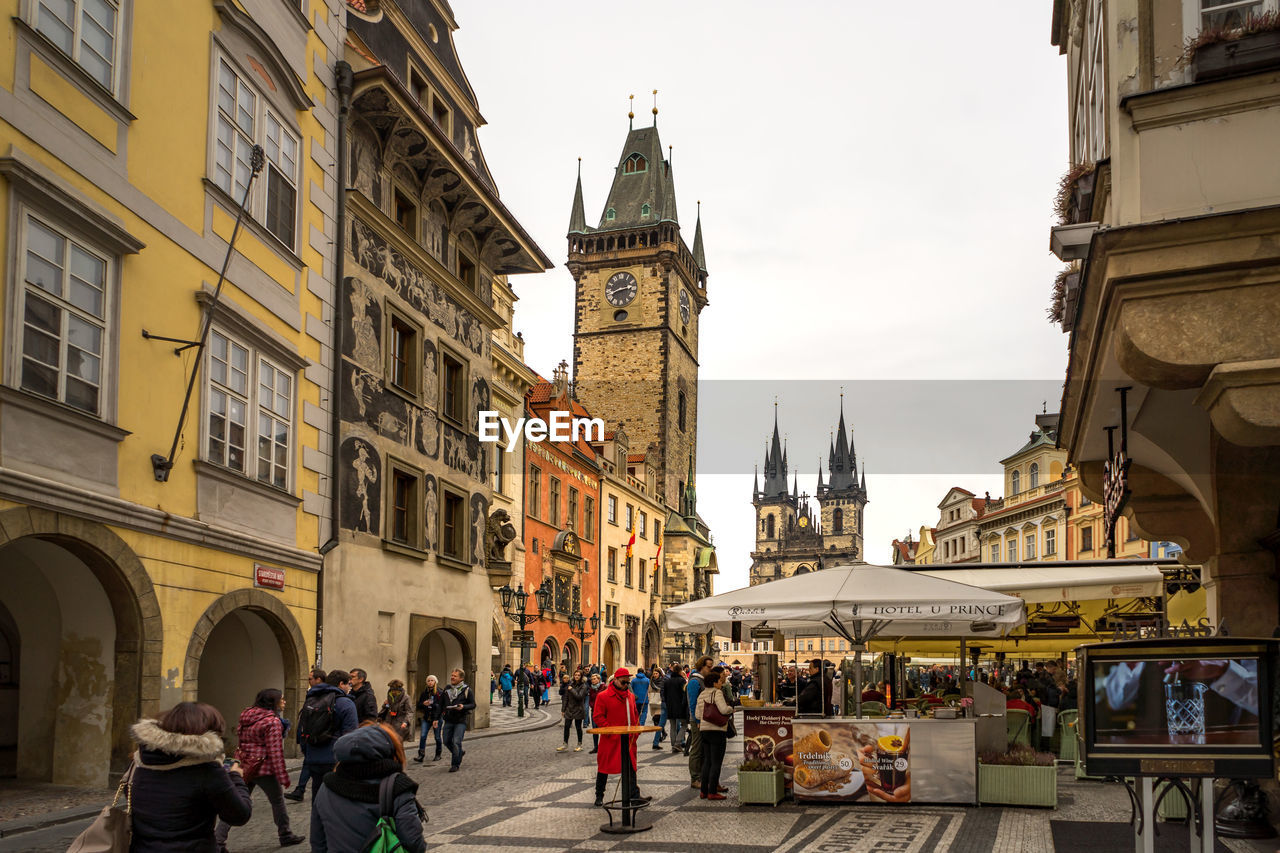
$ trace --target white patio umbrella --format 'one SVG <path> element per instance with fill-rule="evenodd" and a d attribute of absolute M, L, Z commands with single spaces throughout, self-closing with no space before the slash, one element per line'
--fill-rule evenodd
<path fill-rule="evenodd" d="M 861 654 L 869 641 L 878 637 L 943 637 L 1004 636 L 1026 620 L 1022 599 L 921 573 L 861 563 L 830 568 L 756 586 L 739 589 L 673 607 L 664 612 L 669 630 L 714 631 L 729 636 L 734 622 L 750 627 L 771 627 L 784 632 L 823 628 L 833 631 L 850 642 L 855 649 L 857 712 L 861 714 Z"/>

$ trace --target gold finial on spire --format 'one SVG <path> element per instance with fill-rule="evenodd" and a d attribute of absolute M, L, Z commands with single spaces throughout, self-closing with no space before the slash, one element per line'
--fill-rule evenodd
<path fill-rule="evenodd" d="M 634 104 L 634 93 L 629 96 L 629 110 L 628 114 L 629 122 L 629 129 L 632 128 L 635 115 L 633 110 Z"/>
<path fill-rule="evenodd" d="M 656 119 L 658 114 L 657 99 L 658 90 L 654 89 L 656 90 L 652 90 L 654 104 L 652 110 L 654 125 L 656 128 Z"/>

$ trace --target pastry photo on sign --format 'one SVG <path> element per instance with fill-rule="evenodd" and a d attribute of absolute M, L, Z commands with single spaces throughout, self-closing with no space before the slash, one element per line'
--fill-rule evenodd
<path fill-rule="evenodd" d="M 910 736 L 908 724 L 812 724 L 796 722 L 794 733 L 794 783 L 798 794 L 804 798 L 846 802 L 865 799 L 877 802 L 897 804 L 911 802 L 911 777 L 909 767 Z"/>

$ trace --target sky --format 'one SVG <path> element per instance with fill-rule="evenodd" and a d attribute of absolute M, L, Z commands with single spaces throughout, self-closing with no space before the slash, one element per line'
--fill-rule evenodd
<path fill-rule="evenodd" d="M 674 146 L 672 160 L 683 234 L 690 245 L 700 200 L 710 299 L 700 318 L 698 509 L 713 531 L 720 569 L 716 592 L 746 586 L 753 542 L 752 476 L 776 412 L 800 490 L 812 493 L 842 404 L 867 478 L 865 560 L 889 563 L 891 540 L 938 521 L 937 505 L 951 485 L 1002 495 L 1000 460 L 1024 444 L 1040 411 L 1057 409 L 1066 363 L 1067 337 L 1045 319 L 1052 281 L 1061 265 L 1048 250 L 1054 192 L 1068 166 L 1066 62 L 1049 42 L 1050 0 L 987 0 L 978 16 L 955 2 L 792 2 L 650 0 L 644 4 L 513 0 L 453 0 L 456 45 L 486 121 L 478 140 L 505 203 L 557 267 L 541 275 L 512 277 L 527 362 L 544 375 L 572 356 L 573 280 L 565 268 L 565 238 L 580 156 L 588 223 L 597 223 L 627 131 L 628 95 L 635 94 L 636 126 L 651 123 L 655 88 L 662 144 Z"/>

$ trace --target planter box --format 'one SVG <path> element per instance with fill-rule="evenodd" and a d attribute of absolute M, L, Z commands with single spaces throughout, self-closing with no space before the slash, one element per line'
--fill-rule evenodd
<path fill-rule="evenodd" d="M 1280 32 L 1261 32 L 1235 40 L 1206 45 L 1197 48 L 1191 62 L 1192 71 L 1197 82 L 1233 77 L 1272 69 L 1280 68 Z"/>
<path fill-rule="evenodd" d="M 785 795 L 785 781 L 783 771 L 779 769 L 774 771 L 738 771 L 739 791 L 740 804 L 767 804 L 773 806 L 782 801 Z"/>
<path fill-rule="evenodd" d="M 979 764 L 978 773 L 979 803 L 1056 808 L 1057 784 L 1057 767 L 991 765 Z"/>

